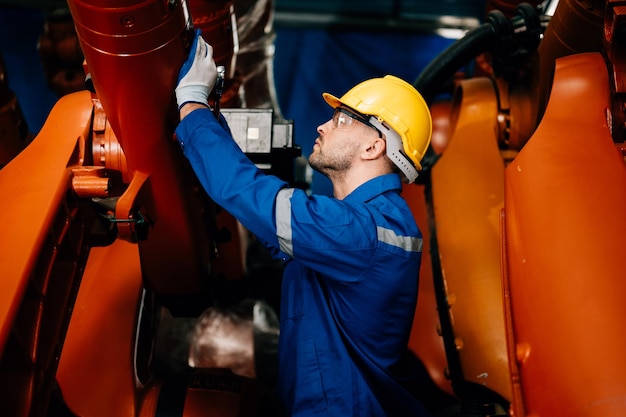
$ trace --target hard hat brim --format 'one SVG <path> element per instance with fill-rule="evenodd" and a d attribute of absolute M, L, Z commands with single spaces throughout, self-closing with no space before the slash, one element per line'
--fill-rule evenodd
<path fill-rule="evenodd" d="M 322 95 L 324 99 L 332 108 L 336 108 L 340 106 L 342 103 L 338 98 L 331 94 L 327 93 L 323 93 Z"/>

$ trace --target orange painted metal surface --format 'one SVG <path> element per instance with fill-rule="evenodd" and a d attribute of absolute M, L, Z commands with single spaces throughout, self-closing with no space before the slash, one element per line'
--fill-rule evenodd
<path fill-rule="evenodd" d="M 70 185 L 71 175 L 70 165 L 79 141 L 87 137 L 92 109 L 90 95 L 87 91 L 63 97 L 53 108 L 48 120 L 30 146 L 0 171 L 0 191 L 5 201 L 12 201 L 0 210 L 0 220 L 3 225 L 3 237 L 0 241 L 0 269 L 3 275 L 0 284 L 0 351 L 2 351 L 31 274 L 42 243 L 61 202 Z M 29 182 L 15 180 L 28 174 Z M 58 139 L 54 141 L 46 140 L 52 136 Z M 6 239 L 18 235 L 20 239 Z M 37 166 L 33 167 L 33 161 L 37 161 Z M 46 155 L 45 159 L 38 156 Z"/>
<path fill-rule="evenodd" d="M 462 372 L 465 380 L 490 389 L 507 399 L 511 398 L 501 295 L 499 236 L 499 213 L 503 204 L 503 176 L 504 164 L 498 148 L 494 123 L 498 110 L 498 103 L 493 84 L 486 77 L 463 81 L 457 88 L 453 102 L 452 133 L 446 149 L 432 171 L 432 194 L 433 214 L 438 241 L 438 254 L 444 280 L 451 319 L 455 337 L 454 343 L 460 357 Z"/>
<path fill-rule="evenodd" d="M 626 415 L 626 363 L 623 356 L 626 335 L 623 331 L 623 320 L 626 314 L 623 250 L 626 233 L 626 169 L 623 156 L 617 150 L 608 127 L 609 93 L 607 67 L 601 55 L 594 52 L 558 59 L 551 95 L 544 118 L 531 139 L 506 171 L 505 223 L 509 281 L 515 343 L 523 396 L 515 400 L 522 402 L 528 416 L 576 415 L 590 417 Z"/>
<path fill-rule="evenodd" d="M 438 301 L 440 324 L 450 317 L 450 331 L 444 333 L 447 367 L 453 367 L 452 391 L 477 415 L 507 414 L 512 417 L 625 415 L 626 377 L 621 351 L 624 340 L 621 324 L 626 312 L 620 297 L 624 291 L 622 249 L 626 237 L 626 222 L 621 214 L 626 203 L 626 169 L 624 158 L 623 54 L 613 35 L 625 25 L 623 3 L 618 1 L 575 2 L 562 0 L 537 52 L 520 67 L 520 78 L 498 78 L 492 70 L 487 77 L 457 82 L 450 118 L 450 139 L 431 170 L 432 197 L 426 192 L 431 236 L 436 238 L 430 266 L 436 290 L 420 293 L 420 304 L 437 296 L 438 287 L 444 294 Z M 429 369 L 437 364 L 435 343 L 420 351 Z M 433 320 L 418 306 L 415 327 Z M 417 201 L 409 202 L 417 218 L 423 211 Z M 413 336 L 424 334 L 423 329 L 414 328 Z M 484 386 L 483 392 L 471 387 Z"/>
<path fill-rule="evenodd" d="M 0 240 L 0 347 L 1 360 L 0 387 L 4 395 L 13 401 L 3 404 L 3 412 L 16 417 L 42 414 L 46 409 L 58 360 L 57 349 L 64 332 L 75 289 L 80 279 L 81 267 L 86 255 L 86 245 L 82 216 L 76 200 L 71 195 L 72 166 L 78 162 L 78 150 L 88 134 L 92 107 L 90 93 L 84 92 L 66 96 L 55 105 L 48 120 L 32 143 L 0 171 L 0 194 L 7 203 L 0 212 L 3 231 Z"/>
<path fill-rule="evenodd" d="M 200 369 L 188 374 L 155 376 L 145 371 L 153 354 L 152 340 L 143 338 L 155 325 L 158 318 L 149 316 L 151 312 L 149 294 L 144 292 L 138 245 L 119 239 L 110 246 L 92 249 L 83 277 L 57 372 L 57 379 L 68 407 L 74 414 L 93 417 L 126 416 L 155 416 L 164 385 L 171 386 L 172 379 L 187 392 L 179 404 L 186 417 L 203 416 L 222 416 L 255 417 L 261 388 L 255 380 L 238 376 L 225 369 Z"/>
<path fill-rule="evenodd" d="M 136 373 L 136 344 L 143 289 L 139 255 L 137 245 L 118 239 L 113 245 L 91 249 L 89 258 L 75 304 L 71 322 L 67 334 L 57 373 L 57 379 L 68 407 L 78 415 L 93 416 L 135 416 L 139 407 L 142 386 Z"/>

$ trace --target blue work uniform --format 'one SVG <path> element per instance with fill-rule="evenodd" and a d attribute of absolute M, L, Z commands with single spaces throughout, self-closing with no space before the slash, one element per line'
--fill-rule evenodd
<path fill-rule="evenodd" d="M 416 398 L 406 391 L 396 377 L 401 359 L 406 351 L 416 303 L 422 239 L 411 212 L 400 193 L 402 185 L 397 174 L 382 175 L 363 184 L 342 200 L 323 196 L 309 196 L 303 190 L 291 188 L 277 177 L 264 174 L 247 157 L 234 142 L 222 118 L 223 127 L 208 109 L 198 109 L 186 116 L 176 129 L 176 136 L 200 181 L 213 200 L 228 211 L 269 248 L 273 255 L 283 260 L 285 266 L 281 292 L 279 354 L 279 392 L 287 413 L 291 416 L 425 416 L 429 415 Z"/>

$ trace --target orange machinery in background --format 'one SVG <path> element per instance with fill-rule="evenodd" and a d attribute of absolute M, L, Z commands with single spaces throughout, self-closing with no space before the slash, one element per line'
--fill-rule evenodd
<path fill-rule="evenodd" d="M 459 398 L 461 416 L 508 415 L 518 417 L 626 416 L 626 361 L 621 348 L 626 342 L 622 321 L 626 318 L 624 252 L 626 239 L 625 92 L 624 39 L 626 4 L 622 1 L 585 1 L 561 0 L 550 20 L 530 4 L 513 1 L 492 1 L 487 4 L 500 10 L 488 13 L 486 22 L 446 50 L 421 73 L 414 83 L 430 103 L 435 123 L 435 134 L 420 186 L 407 189 L 415 216 L 428 238 L 430 255 L 423 264 L 419 299 L 411 345 L 441 387 Z M 455 73 L 472 59 L 477 66 L 475 73 L 462 79 Z M 436 328 L 441 338 L 433 338 Z"/>
<path fill-rule="evenodd" d="M 621 327 L 626 310 L 622 251 L 626 238 L 625 96 L 624 37 L 626 2 L 615 0 L 561 0 L 552 17 L 542 14 L 541 2 L 489 1 L 485 23 L 448 48 L 423 71 L 414 83 L 431 105 L 435 130 L 419 183 L 403 190 L 425 237 L 418 306 L 410 346 L 445 399 L 432 410 L 436 417 L 485 417 L 626 416 L 626 363 L 620 350 L 625 340 Z M 177 120 L 173 91 L 195 25 L 216 48 L 216 61 L 228 68 L 224 105 L 236 113 L 244 105 L 267 108 L 280 158 L 252 151 L 251 158 L 284 174 L 290 168 L 276 164 L 297 154 L 273 98 L 269 71 L 249 75 L 256 50 L 240 48 L 243 40 L 270 35 L 263 29 L 238 38 L 237 13 L 250 10 L 256 19 L 271 19 L 271 3 L 248 1 L 223 2 L 167 0 L 68 0 L 92 89 L 68 94 L 58 101 L 37 137 L 0 171 L 0 223 L 0 404 L 3 414 L 19 417 L 104 416 L 154 416 L 173 412 L 179 415 L 256 416 L 263 390 L 258 381 L 216 369 L 198 369 L 178 374 L 161 374 L 153 366 L 163 307 L 176 316 L 195 316 L 214 300 L 216 281 L 240 277 L 243 269 L 237 224 L 204 194 L 172 137 Z M 458 70 L 475 63 L 475 71 L 460 77 Z M 246 98 L 241 91 L 261 92 Z M 224 228 L 233 239 L 224 240 Z"/>

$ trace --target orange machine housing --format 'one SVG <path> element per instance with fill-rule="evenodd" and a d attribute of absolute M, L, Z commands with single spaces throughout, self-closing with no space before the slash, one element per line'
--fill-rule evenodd
<path fill-rule="evenodd" d="M 457 81 L 451 100 L 445 146 L 436 148 L 437 158 L 425 174 L 423 199 L 408 193 L 416 218 L 428 227 L 430 257 L 421 268 L 419 304 L 410 347 L 424 360 L 435 382 L 458 397 L 463 412 L 474 415 L 508 414 L 516 417 L 625 415 L 626 380 L 619 346 L 626 342 L 620 326 L 626 311 L 621 299 L 624 271 L 621 253 L 626 237 L 626 222 L 621 214 L 626 207 L 626 170 L 624 158 L 624 50 L 614 35 L 623 31 L 625 11 L 622 1 L 561 1 L 543 34 L 537 50 L 517 65 L 517 78 L 485 67 L 498 59 L 497 50 L 477 57 L 482 64 L 480 76 Z M 445 357 L 442 361 L 433 328 L 442 333 Z M 436 298 L 438 316 L 423 308 L 433 305 L 432 298 Z M 507 4 L 504 10 L 511 11 L 521 2 L 512 1 Z M 434 279 L 434 288 L 422 283 Z M 451 380 L 441 382 L 442 373 Z"/>
<path fill-rule="evenodd" d="M 572 415 L 599 416 L 626 414 L 626 405 L 623 400 L 626 389 L 626 366 L 621 347 L 626 340 L 621 328 L 626 306 L 621 297 L 625 290 L 622 244 L 626 235 L 626 218 L 620 214 L 626 210 L 626 168 L 623 155 L 617 150 L 610 133 L 608 114 L 610 92 L 605 61 L 598 52 L 558 58 L 549 102 L 543 119 L 530 140 L 506 170 L 506 190 L 504 214 L 506 267 L 505 274 L 512 327 L 512 351 L 518 368 L 522 397 L 514 399 L 530 416 Z"/>

